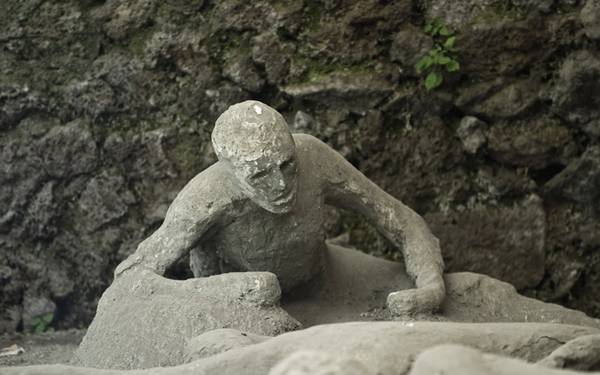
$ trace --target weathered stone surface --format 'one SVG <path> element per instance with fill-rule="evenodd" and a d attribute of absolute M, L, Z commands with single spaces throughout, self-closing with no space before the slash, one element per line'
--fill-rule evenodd
<path fill-rule="evenodd" d="M 292 84 L 282 87 L 282 91 L 287 94 L 296 99 L 319 103 L 323 105 L 340 108 L 346 108 L 358 111 L 362 111 L 375 106 L 382 101 L 392 93 L 392 87 L 388 82 L 377 75 L 360 73 L 358 74 L 335 74 L 324 76 L 306 83 L 298 84 Z"/>
<path fill-rule="evenodd" d="M 293 123 L 291 124 L 294 132 L 300 132 L 309 133 L 315 125 L 315 119 L 309 114 L 302 111 L 299 111 L 295 114 Z"/>
<path fill-rule="evenodd" d="M 463 147 L 469 154 L 474 154 L 487 142 L 484 132 L 486 125 L 484 122 L 472 116 L 467 116 L 462 118 L 459 126 L 457 129 L 456 133 L 463 145 Z"/>
<path fill-rule="evenodd" d="M 224 328 L 211 330 L 188 340 L 185 347 L 185 356 L 184 361 L 187 363 L 198 359 L 205 358 L 231 350 L 262 342 L 271 338 L 268 336 L 262 336 L 246 332 L 241 332 L 240 330 L 231 328 Z"/>
<path fill-rule="evenodd" d="M 223 68 L 223 72 L 224 76 L 230 79 L 235 83 L 239 85 L 244 89 L 254 93 L 259 92 L 265 83 L 255 67 L 249 54 L 243 54 L 239 53 L 229 54 L 224 57 L 226 62 Z"/>
<path fill-rule="evenodd" d="M 448 292 L 445 300 L 441 308 L 441 316 L 451 321 L 464 322 L 538 322 L 568 324 L 584 326 L 599 327 L 600 321 L 589 317 L 580 311 L 568 309 L 556 304 L 546 303 L 530 298 L 519 295 L 511 284 L 505 283 L 481 274 L 467 273 L 452 273 L 445 276 Z"/>
<path fill-rule="evenodd" d="M 36 146 L 36 152 L 39 156 L 45 172 L 51 177 L 59 178 L 72 177 L 77 175 L 91 172 L 97 166 L 97 148 L 90 132 L 85 123 L 77 122 L 73 122 L 66 125 L 52 128 L 39 142 Z"/>
<path fill-rule="evenodd" d="M 115 281 L 101 299 L 96 317 L 75 356 L 74 363 L 91 367 L 128 369 L 181 364 L 190 359 L 207 358 L 211 354 L 235 352 L 237 348 L 270 340 L 256 335 L 274 335 L 300 327 L 298 322 L 284 311 L 286 310 L 308 326 L 325 323 L 392 318 L 385 308 L 385 291 L 410 287 L 400 264 L 372 264 L 365 261 L 368 256 L 354 251 L 355 256 L 343 258 L 341 253 L 333 250 L 327 278 L 318 293 L 305 291 L 282 302 L 283 310 L 278 305 L 279 295 L 270 288 L 278 282 L 272 273 L 230 273 L 207 278 L 182 281 L 167 280 L 148 271 L 127 273 Z M 547 322 L 599 327 L 600 323 L 580 312 L 545 303 L 519 295 L 511 285 L 482 275 L 466 273 L 456 273 L 445 276 L 448 293 L 437 316 L 423 316 L 428 319 L 458 322 Z M 364 290 L 359 287 L 369 276 L 377 281 L 369 281 L 377 290 Z M 220 328 L 234 328 L 249 333 L 244 335 L 228 330 L 209 331 Z"/>
<path fill-rule="evenodd" d="M 426 3 L 427 14 L 430 19 L 439 18 L 445 23 L 454 27 L 459 28 L 467 24 L 474 18 L 490 10 L 490 9 L 494 2 L 493 0 L 470 0 L 457 3 L 447 0 L 427 0 Z"/>
<path fill-rule="evenodd" d="M 567 127 L 561 125 L 552 119 L 545 117 L 516 123 L 498 124 L 490 127 L 486 134 L 488 141 L 488 152 L 490 156 L 499 162 L 516 166 L 540 169 L 550 165 L 562 163 L 565 155 L 570 151 L 569 147 L 573 141 L 571 133 Z"/>
<path fill-rule="evenodd" d="M 523 72 L 524 67 L 535 67 L 538 63 L 546 58 L 552 49 L 548 48 L 550 42 L 550 36 L 560 32 L 550 31 L 550 25 L 545 24 L 543 17 L 514 17 L 514 13 L 500 11 L 496 12 L 491 12 L 465 25 L 456 43 L 460 58 L 461 72 L 472 77 L 479 78 L 470 84 L 478 85 L 483 82 L 500 78 L 507 82 L 519 81 L 524 77 L 518 73 Z M 519 104 L 513 101 L 509 95 L 505 95 L 506 99 L 511 99 L 510 106 L 519 108 Z M 461 9 L 463 6 L 448 5 L 449 9 Z M 468 1 L 460 4 L 472 4 L 480 1 Z M 524 96 L 525 102 L 532 99 L 528 96 Z M 451 3 L 446 0 L 443 3 Z M 492 2 L 485 0 L 488 4 Z M 469 82 L 464 83 L 470 86 Z M 499 65 L 498 61 L 503 61 Z"/>
<path fill-rule="evenodd" d="M 564 345 L 558 348 L 542 360 L 537 362 L 538 365 L 544 366 L 549 368 L 564 369 L 570 369 L 582 371 L 600 370 L 600 358 L 598 355 L 600 352 L 600 335 L 590 335 L 584 336 L 571 340 Z"/>
<path fill-rule="evenodd" d="M 28 84 L 20 85 L 12 83 L 8 83 L 0 86 L 0 116 L 0 130 L 5 130 L 13 127 L 29 113 L 39 111 L 47 111 L 52 104 L 48 103 L 48 99 L 44 98 L 42 94 L 31 89 Z"/>
<path fill-rule="evenodd" d="M 517 7 L 521 10 L 526 11 L 539 11 L 543 13 L 548 13 L 552 11 L 555 1 L 551 0 L 511 0 L 511 4 Z"/>
<path fill-rule="evenodd" d="M 419 28 L 410 25 L 405 28 L 394 35 L 390 48 L 390 60 L 400 64 L 403 73 L 411 75 L 416 75 L 415 65 L 433 46 L 433 42 L 431 38 L 423 33 Z"/>
<path fill-rule="evenodd" d="M 425 351 L 418 356 L 412 369 L 409 374 L 412 375 L 429 375 L 441 373 L 451 375 L 475 375 L 479 374 L 500 375 L 540 375 L 544 374 L 553 375 L 574 375 L 579 373 L 568 371 L 559 371 L 532 364 L 512 358 L 496 356 L 485 351 L 481 351 L 477 350 L 472 347 L 453 344 L 451 345 L 441 345 Z"/>
<path fill-rule="evenodd" d="M 484 118 L 496 120 L 516 117 L 523 114 L 534 106 L 538 100 L 539 85 L 535 82 L 525 80 L 502 85 L 497 92 L 492 91 L 490 95 L 484 98 L 478 98 L 470 103 L 460 106 L 462 110 L 470 114 Z M 489 89 L 493 90 L 493 86 Z"/>
<path fill-rule="evenodd" d="M 92 224 L 87 226 L 83 229 L 89 231 L 94 231 L 104 225 L 122 217 L 127 213 L 128 205 L 135 203 L 135 195 L 124 186 L 124 178 L 114 171 L 110 172 L 105 171 L 100 175 L 89 180 L 78 201 L 77 205 L 81 216 L 86 222 Z"/>
<path fill-rule="evenodd" d="M 585 296 L 588 313 L 597 311 L 598 305 L 587 300 L 587 296 L 596 295 L 599 291 L 598 277 L 600 265 L 594 257 L 588 255 L 594 252 L 600 242 L 600 226 L 596 223 L 587 223 L 594 215 L 592 207 L 582 207 L 576 203 L 568 200 L 563 203 L 547 209 L 547 242 L 550 246 L 546 256 L 546 271 L 548 275 L 538 287 L 536 296 L 547 301 L 568 301 L 570 306 L 581 309 L 581 298 Z M 547 194 L 548 198 L 558 200 L 562 198 L 553 194 Z"/>
<path fill-rule="evenodd" d="M 547 183 L 545 187 L 551 193 L 559 194 L 580 204 L 593 212 L 599 212 L 600 207 L 598 204 L 600 181 L 600 147 L 594 146 L 587 149 L 582 156 L 571 163 L 562 171 Z"/>
<path fill-rule="evenodd" d="M 95 20 L 102 23 L 102 30 L 112 39 L 118 40 L 125 39 L 133 33 L 146 26 L 152 22 L 152 14 L 156 7 L 156 2 L 152 0 L 137 0 L 130 4 L 121 4 L 117 1 L 108 1 L 93 11 L 92 15 Z"/>
<path fill-rule="evenodd" d="M 299 327 L 299 323 L 278 306 L 280 292 L 276 277 L 269 273 L 230 273 L 202 279 L 191 279 L 184 281 L 169 280 L 148 271 L 127 273 L 116 280 L 101 298 L 95 318 L 74 357 L 74 362 L 82 366 L 125 369 L 170 366 L 183 363 L 186 356 L 186 342 L 206 331 L 227 327 L 262 335 L 273 336 Z"/>
<path fill-rule="evenodd" d="M 426 350 L 417 357 L 409 375 L 429 375 L 436 374 L 459 375 L 476 375 L 480 374 L 503 375 L 569 375 L 582 374 L 581 370 L 597 370 L 597 367 L 579 367 L 578 363 L 597 364 L 598 346 L 590 342 L 590 338 L 598 339 L 596 334 L 575 339 L 556 349 L 550 356 L 535 364 L 528 363 L 524 361 L 505 356 L 500 356 L 477 350 L 472 347 L 457 345 L 442 345 Z M 552 362 L 554 355 L 567 355 L 558 363 Z M 579 357 L 586 352 L 590 356 L 587 358 Z M 595 374 L 599 372 L 588 372 Z"/>
<path fill-rule="evenodd" d="M 596 0 L 587 0 L 584 7 L 581 10 L 580 15 L 580 19 L 584 27 L 584 31 L 589 38 L 596 40 L 600 39 L 600 3 Z"/>
<path fill-rule="evenodd" d="M 147 134 L 143 137 L 116 133 L 105 143 L 106 147 L 98 147 L 92 121 L 76 120 L 63 125 L 58 120 L 40 115 L 24 119 L 10 134 L 12 138 L 0 148 L 3 162 L 0 177 L 0 200 L 3 211 L 0 227 L 0 246 L 7 250 L 0 252 L 0 264 L 11 270 L 0 283 L 3 289 L 2 309 L 2 331 L 13 331 L 25 317 L 22 312 L 23 297 L 48 299 L 60 311 L 53 323 L 57 327 L 80 324 L 92 318 L 97 301 L 90 294 L 101 293 L 108 284 L 114 256 L 120 251 L 123 257 L 140 238 L 139 226 L 143 225 L 127 215 L 132 204 L 141 202 L 140 196 L 159 196 L 170 202 L 172 196 L 165 195 L 164 191 L 179 176 L 181 163 L 197 163 L 202 156 L 187 156 L 182 162 L 179 149 L 199 138 L 196 134 L 173 131 Z M 174 138 L 187 140 L 168 152 L 164 151 L 165 142 L 170 144 Z M 155 204 L 161 204 L 160 200 L 152 198 Z M 137 178 L 143 175 L 147 176 L 144 181 Z M 108 166 L 99 169 L 100 164 Z"/>
<path fill-rule="evenodd" d="M 577 124 L 584 124 L 600 118 L 597 110 L 600 106 L 600 98 L 596 94 L 600 89 L 600 58 L 592 52 L 585 50 L 575 52 L 568 56 L 561 66 L 558 79 L 551 94 L 553 102 L 553 110 L 567 121 Z"/>
<path fill-rule="evenodd" d="M 52 238 L 58 231 L 56 220 L 60 213 L 60 209 L 58 204 L 55 200 L 54 191 L 55 182 L 47 182 L 33 198 L 27 210 L 27 214 L 24 221 L 23 225 L 26 229 L 26 231 L 32 238 L 39 239 L 45 239 Z"/>
<path fill-rule="evenodd" d="M 179 366 L 167 368 L 155 368 L 134 372 L 143 375 L 240 374 L 266 374 L 278 363 L 299 350 L 317 351 L 325 355 L 354 357 L 372 372 L 384 375 L 392 374 L 407 375 L 417 355 L 426 349 L 437 345 L 450 343 L 470 346 L 486 352 L 512 356 L 529 361 L 539 360 L 566 341 L 581 336 L 599 333 L 598 329 L 564 325 L 524 323 L 520 324 L 491 323 L 485 324 L 439 323 L 427 322 L 357 322 L 351 323 L 324 325 L 281 335 L 262 343 L 231 350 L 218 355 Z M 77 375 L 81 374 L 96 375 L 116 375 L 124 372 L 56 365 L 6 368 L 1 369 L 8 375 Z"/>
<path fill-rule="evenodd" d="M 546 236 L 546 219 L 541 200 L 538 196 L 532 196 L 511 207 L 502 207 L 494 208 L 478 206 L 462 211 L 426 215 L 425 218 L 443 245 L 443 253 L 447 269 L 451 271 L 469 271 L 483 273 L 511 283 L 519 289 L 536 286 L 541 280 L 544 274 L 544 252 Z"/>
<path fill-rule="evenodd" d="M 272 84 L 280 84 L 284 82 L 289 73 L 290 65 L 290 56 L 293 45 L 280 43 L 276 33 L 268 32 L 256 36 L 253 40 L 252 57 L 255 62 L 264 66 L 265 71 L 268 82 Z"/>
<path fill-rule="evenodd" d="M 302 350 L 294 353 L 284 359 L 277 364 L 269 371 L 269 375 L 340 375 L 344 374 L 353 375 L 365 375 L 374 374 L 367 367 L 357 360 L 349 357 L 344 357 L 307 350 Z"/>

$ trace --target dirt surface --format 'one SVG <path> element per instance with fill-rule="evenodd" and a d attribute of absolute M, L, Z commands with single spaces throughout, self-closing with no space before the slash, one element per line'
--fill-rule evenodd
<path fill-rule="evenodd" d="M 0 357 L 0 367 L 5 366 L 17 366 L 41 364 L 67 364 L 71 358 L 74 351 L 81 341 L 86 331 L 72 329 L 63 331 L 50 332 L 39 334 L 7 334 L 0 336 L 0 349 L 16 344 L 24 349 L 24 353 L 12 356 Z"/>

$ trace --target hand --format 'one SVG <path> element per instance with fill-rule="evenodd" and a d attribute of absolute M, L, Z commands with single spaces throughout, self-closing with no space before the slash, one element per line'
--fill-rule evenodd
<path fill-rule="evenodd" d="M 273 273 L 267 272 L 245 272 L 243 278 L 243 282 L 241 283 L 240 298 L 248 302 L 264 306 L 278 304 L 281 296 L 281 290 L 279 282 L 277 278 Z"/>
<path fill-rule="evenodd" d="M 184 282 L 198 290 L 202 290 L 205 293 L 215 293 L 219 298 L 234 301 L 242 301 L 261 306 L 269 306 L 278 304 L 281 294 L 281 290 L 278 279 L 274 274 L 267 272 L 233 272 L 202 278 L 189 279 Z"/>
<path fill-rule="evenodd" d="M 439 287 L 433 285 L 425 287 L 405 290 L 394 292 L 389 294 L 387 300 L 387 306 L 392 316 L 403 317 L 413 317 L 420 314 L 430 314 L 439 308 L 445 294 L 445 290 L 443 286 Z"/>

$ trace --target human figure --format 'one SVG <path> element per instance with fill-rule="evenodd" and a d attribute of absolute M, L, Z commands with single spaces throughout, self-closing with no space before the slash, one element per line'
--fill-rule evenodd
<path fill-rule="evenodd" d="M 382 234 L 403 252 L 407 274 L 413 279 L 416 288 L 395 291 L 387 296 L 387 307 L 393 315 L 410 315 L 435 311 L 444 298 L 443 263 L 438 240 L 434 237 L 421 217 L 408 207 L 378 187 L 335 151 L 313 136 L 302 134 L 291 134 L 283 117 L 274 109 L 258 101 L 247 101 L 232 106 L 217 119 L 212 135 L 212 142 L 219 161 L 196 176 L 187 184 L 172 203 L 160 228 L 140 244 L 135 252 L 116 268 L 115 277 L 141 266 L 163 276 L 168 267 L 190 251 L 192 269 L 196 277 L 204 277 L 227 271 L 267 271 L 275 274 L 283 291 L 290 291 L 317 278 L 325 271 L 324 257 L 328 249 L 323 226 L 326 204 L 354 211 L 362 215 Z"/>

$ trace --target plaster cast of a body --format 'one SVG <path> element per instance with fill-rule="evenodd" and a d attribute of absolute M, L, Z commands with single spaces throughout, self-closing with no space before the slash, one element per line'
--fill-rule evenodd
<path fill-rule="evenodd" d="M 173 202 L 161 227 L 141 244 L 133 254 L 118 266 L 114 274 L 117 278 L 125 271 L 141 267 L 163 275 L 167 268 L 190 251 L 191 265 L 196 277 L 208 276 L 229 270 L 242 271 L 267 271 L 275 274 L 283 291 L 287 292 L 318 278 L 325 271 L 324 255 L 327 250 L 323 225 L 326 204 L 354 211 L 362 215 L 389 240 L 403 252 L 407 274 L 413 279 L 416 288 L 396 291 L 387 296 L 387 307 L 393 315 L 410 315 L 430 312 L 437 309 L 444 297 L 443 262 L 438 241 L 418 214 L 378 187 L 330 147 L 310 135 L 290 133 L 283 117 L 271 107 L 256 101 L 248 101 L 232 106 L 218 118 L 212 135 L 213 145 L 219 161 L 192 179 Z"/>

